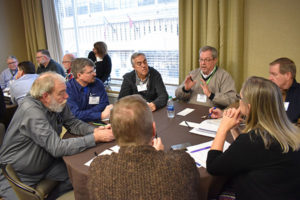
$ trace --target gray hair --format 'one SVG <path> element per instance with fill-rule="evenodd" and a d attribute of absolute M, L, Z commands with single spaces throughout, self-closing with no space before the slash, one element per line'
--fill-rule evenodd
<path fill-rule="evenodd" d="M 216 49 L 216 48 L 209 46 L 204 46 L 202 47 L 201 47 L 199 51 L 199 56 L 202 52 L 211 51 L 212 53 L 213 60 L 214 59 L 218 58 L 218 53 Z"/>
<path fill-rule="evenodd" d="M 8 59 L 12 59 L 17 60 L 16 56 L 12 55 L 10 55 L 6 58 Z"/>
<path fill-rule="evenodd" d="M 49 93 L 50 95 L 53 91 L 55 85 L 55 81 L 57 80 L 62 82 L 65 83 L 65 79 L 59 74 L 55 72 L 44 72 L 46 73 L 42 73 L 34 82 L 31 88 L 30 93 L 31 96 L 36 99 L 40 99 L 43 95 L 45 93 Z"/>
<path fill-rule="evenodd" d="M 132 54 L 131 59 L 131 63 L 134 68 L 134 63 L 135 65 L 134 60 L 135 58 L 142 55 L 142 56 L 146 57 L 144 53 L 138 52 L 136 52 Z"/>
<path fill-rule="evenodd" d="M 77 78 L 77 74 L 79 73 L 83 73 L 84 71 L 85 66 L 88 66 L 95 67 L 95 66 L 94 62 L 87 58 L 78 58 L 73 61 L 72 60 L 71 69 L 72 73 L 75 79 Z"/>

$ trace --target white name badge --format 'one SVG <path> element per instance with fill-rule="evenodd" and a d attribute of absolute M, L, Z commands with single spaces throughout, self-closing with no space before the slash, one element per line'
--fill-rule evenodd
<path fill-rule="evenodd" d="M 289 106 L 289 102 L 284 102 L 285 111 L 287 111 Z"/>
<path fill-rule="evenodd" d="M 89 104 L 99 104 L 100 101 L 100 97 L 98 96 L 90 96 L 89 99 Z"/>
<path fill-rule="evenodd" d="M 146 91 L 147 89 L 147 84 L 143 84 L 141 85 L 137 85 L 138 92 Z"/>
<path fill-rule="evenodd" d="M 204 94 L 198 94 L 197 97 L 197 101 L 199 102 L 206 103 L 207 99 L 207 96 Z"/>

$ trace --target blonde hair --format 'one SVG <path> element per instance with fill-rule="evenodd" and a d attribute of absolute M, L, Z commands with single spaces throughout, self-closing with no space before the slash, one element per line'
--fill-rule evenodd
<path fill-rule="evenodd" d="M 117 142 L 119 146 L 140 145 L 149 144 L 153 135 L 153 117 L 149 107 L 144 99 L 139 95 L 131 95 L 122 98 L 115 104 L 111 112 L 110 119 L 113 133 L 116 138 Z"/>
<path fill-rule="evenodd" d="M 289 120 L 286 114 L 280 90 L 274 83 L 266 79 L 259 77 L 254 77 L 254 76 L 247 79 L 243 85 L 241 91 L 243 98 L 244 103 L 250 104 L 250 109 L 249 114 L 246 119 L 246 125 L 244 131 L 248 132 L 254 129 L 256 134 L 261 136 L 265 146 L 267 150 L 272 143 L 277 141 L 281 146 L 283 153 L 287 153 L 291 147 L 293 151 L 299 150 L 300 145 L 300 136 L 299 129 L 293 124 Z"/>
<path fill-rule="evenodd" d="M 50 95 L 53 91 L 55 84 L 55 80 L 62 81 L 60 82 L 65 82 L 65 79 L 59 74 L 55 72 L 44 72 L 46 73 L 42 73 L 33 83 L 30 91 L 30 95 L 34 98 L 36 99 L 40 99 L 43 95 L 45 93 L 49 93 Z"/>

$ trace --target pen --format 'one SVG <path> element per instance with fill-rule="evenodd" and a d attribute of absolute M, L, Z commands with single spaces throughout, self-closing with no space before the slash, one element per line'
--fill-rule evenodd
<path fill-rule="evenodd" d="M 101 126 L 105 126 L 107 124 L 97 123 L 93 123 L 95 122 L 91 123 L 94 125 Z"/>
<path fill-rule="evenodd" d="M 156 131 L 155 137 L 157 140 L 158 136 Z"/>
<path fill-rule="evenodd" d="M 192 76 L 190 76 L 190 80 L 193 81 Z"/>
<path fill-rule="evenodd" d="M 184 121 L 187 126 L 187 127 L 191 129 L 191 128 L 187 121 Z"/>
<path fill-rule="evenodd" d="M 94 154 L 97 158 L 98 156 L 97 152 L 94 152 Z"/>
<path fill-rule="evenodd" d="M 208 115 L 210 118 L 213 112 L 211 112 L 208 114 Z M 212 111 L 216 109 L 216 107 L 213 107 Z"/>

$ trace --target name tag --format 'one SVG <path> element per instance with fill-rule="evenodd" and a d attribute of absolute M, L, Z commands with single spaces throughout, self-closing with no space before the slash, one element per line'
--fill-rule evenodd
<path fill-rule="evenodd" d="M 89 99 L 89 104 L 95 105 L 93 104 L 99 104 L 100 100 L 100 97 L 98 96 L 90 96 Z"/>
<path fill-rule="evenodd" d="M 142 85 L 137 85 L 138 92 L 147 91 L 147 84 L 140 84 Z"/>
<path fill-rule="evenodd" d="M 104 60 L 103 59 L 98 57 L 96 57 L 96 62 L 100 62 Z"/>
<path fill-rule="evenodd" d="M 284 102 L 285 111 L 287 111 L 289 106 L 289 102 Z"/>
<path fill-rule="evenodd" d="M 207 96 L 204 94 L 198 94 L 197 97 L 197 101 L 199 102 L 206 103 L 207 99 Z"/>

